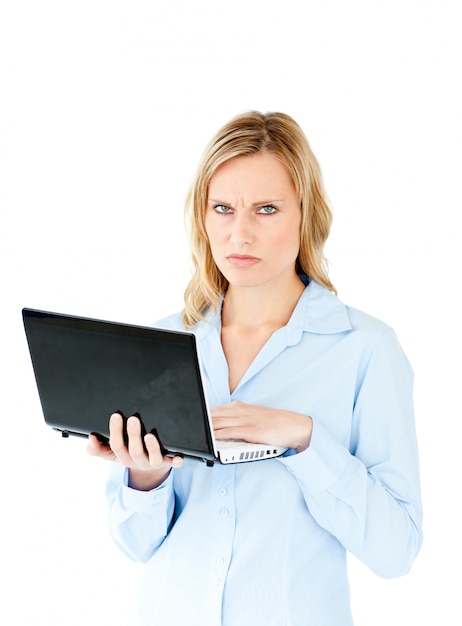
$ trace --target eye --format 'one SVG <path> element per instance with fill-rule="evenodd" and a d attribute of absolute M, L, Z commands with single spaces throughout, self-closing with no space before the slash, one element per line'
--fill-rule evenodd
<path fill-rule="evenodd" d="M 271 215 L 277 212 L 277 208 L 272 205 L 267 205 L 260 207 L 260 209 L 258 211 L 259 214 L 270 215 Z"/>
<path fill-rule="evenodd" d="M 229 207 L 225 205 L 219 204 L 215 205 L 214 204 L 213 208 L 217 213 L 222 214 L 228 214 L 232 212 L 232 209 Z"/>

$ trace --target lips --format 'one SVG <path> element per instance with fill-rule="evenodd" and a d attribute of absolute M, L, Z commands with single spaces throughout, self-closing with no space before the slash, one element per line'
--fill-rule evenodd
<path fill-rule="evenodd" d="M 233 265 L 237 267 L 246 267 L 254 265 L 260 261 L 260 259 L 250 255 L 246 255 L 232 254 L 227 256 L 227 260 Z"/>

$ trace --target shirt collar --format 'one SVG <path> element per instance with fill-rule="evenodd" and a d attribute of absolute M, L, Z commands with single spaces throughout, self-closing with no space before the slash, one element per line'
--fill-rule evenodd
<path fill-rule="evenodd" d="M 304 331 L 316 334 L 334 334 L 351 330 L 352 328 L 347 308 L 331 291 L 305 276 L 300 276 L 301 280 L 306 284 L 305 288 L 286 327 L 288 345 L 293 345 L 299 342 Z M 216 310 L 205 321 L 199 323 L 194 332 L 198 337 L 202 338 L 209 334 L 214 329 L 221 333 L 221 312 L 223 301 L 223 296 Z"/>
<path fill-rule="evenodd" d="M 347 308 L 332 292 L 315 281 L 311 280 L 309 284 L 305 289 L 289 323 L 289 325 L 293 318 L 299 315 L 300 319 L 298 323 L 303 326 L 303 330 L 314 333 L 323 334 L 333 334 L 346 331 L 353 329 L 352 328 Z M 297 311 L 300 307 L 300 313 Z"/>

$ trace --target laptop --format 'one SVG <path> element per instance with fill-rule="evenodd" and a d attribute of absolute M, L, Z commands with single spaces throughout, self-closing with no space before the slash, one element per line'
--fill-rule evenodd
<path fill-rule="evenodd" d="M 156 433 L 164 454 L 192 457 L 211 465 L 217 462 L 224 464 L 262 460 L 282 455 L 288 449 L 279 446 L 235 441 L 215 441 L 202 380 L 200 362 L 195 334 L 189 332 L 139 326 L 24 308 L 22 314 L 33 369 L 45 423 L 66 437 L 72 435 L 85 437 L 92 433 L 98 434 L 101 440 L 107 442 L 109 438 L 109 416 L 116 411 L 127 417 L 136 414 L 140 417 L 144 431 Z"/>

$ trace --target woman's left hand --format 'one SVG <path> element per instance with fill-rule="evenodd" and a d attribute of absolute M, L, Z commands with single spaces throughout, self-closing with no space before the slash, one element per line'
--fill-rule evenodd
<path fill-rule="evenodd" d="M 298 452 L 301 452 L 309 447 L 312 430 L 312 418 L 292 411 L 270 408 L 249 404 L 238 401 L 234 401 L 227 404 L 215 407 L 211 411 L 213 426 L 216 439 L 221 440 L 231 439 L 257 443 L 276 445 L 294 449 Z"/>

